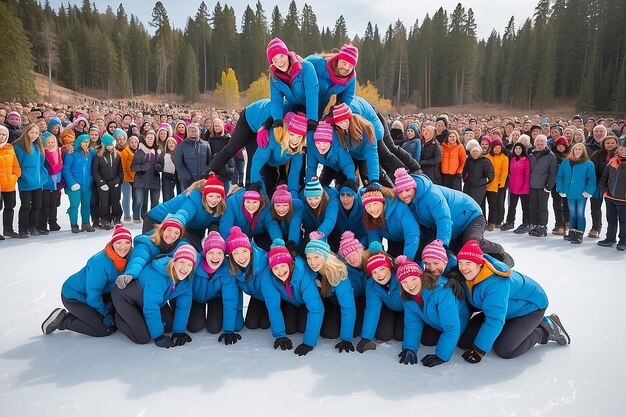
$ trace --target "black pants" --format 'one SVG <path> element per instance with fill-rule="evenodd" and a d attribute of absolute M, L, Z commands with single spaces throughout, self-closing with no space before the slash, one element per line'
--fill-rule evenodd
<path fill-rule="evenodd" d="M 0 192 L 0 210 L 4 205 L 3 216 L 3 232 L 6 234 L 11 231 L 13 231 L 14 209 L 16 205 L 16 191 L 9 192 Z"/>
<path fill-rule="evenodd" d="M 505 211 L 504 206 L 506 195 L 506 188 L 502 187 L 503 188 L 499 188 L 497 192 L 487 191 L 487 198 L 489 206 L 488 217 L 488 222 L 494 224 L 498 225 L 503 223 Z"/>
<path fill-rule="evenodd" d="M 602 209 L 603 198 L 598 198 L 590 197 L 591 205 L 592 229 L 600 231 L 602 228 L 602 212 L 601 207 Z"/>
<path fill-rule="evenodd" d="M 121 218 L 122 214 L 122 208 L 120 203 L 121 199 L 121 186 L 118 184 L 116 188 L 116 181 L 111 181 L 107 182 L 109 189 L 108 191 L 104 191 L 98 187 L 99 203 L 99 214 L 102 220 L 109 221 Z"/>
<path fill-rule="evenodd" d="M 187 328 L 189 331 L 195 333 L 200 331 L 205 328 L 210 334 L 217 334 L 222 330 L 223 324 L 223 305 L 221 297 L 217 297 L 208 301 L 207 303 L 199 303 L 193 300 L 188 321 Z"/>
<path fill-rule="evenodd" d="M 356 337 L 361 334 L 364 317 L 365 303 L 365 296 L 361 296 L 359 297 L 355 297 L 356 317 L 353 336 Z"/>
<path fill-rule="evenodd" d="M 493 350 L 495 354 L 504 359 L 509 359 L 517 357 L 528 351 L 537 343 L 545 343 L 547 339 L 545 332 L 539 326 L 544 316 L 545 309 L 540 309 L 522 316 L 506 320 L 502 330 L 493 345 Z M 470 349 L 485 319 L 485 315 L 481 312 L 473 316 L 470 320 L 466 329 L 459 339 L 458 346 L 464 349 Z"/>
<path fill-rule="evenodd" d="M 461 178 L 456 175 L 452 174 L 442 174 L 442 185 L 449 188 L 459 191 L 463 190 L 462 189 L 462 182 Z"/>
<path fill-rule="evenodd" d="M 81 301 L 74 299 L 67 298 L 61 295 L 62 302 L 68 312 L 59 327 L 60 330 L 70 330 L 82 334 L 95 337 L 103 337 L 111 335 L 115 331 L 115 327 L 108 327 L 103 324 L 104 317 L 94 309 Z M 107 304 L 111 299 L 110 294 L 104 294 L 103 299 Z"/>
<path fill-rule="evenodd" d="M 414 159 L 411 154 L 397 145 L 396 145 L 391 136 L 389 128 L 381 113 L 376 110 L 376 115 L 382 124 L 384 131 L 383 137 L 382 139 L 387 151 L 383 150 L 384 157 L 386 160 L 383 168 L 395 182 L 395 170 L 400 167 L 405 167 L 410 172 L 416 171 L 421 169 L 419 162 Z M 385 154 L 389 151 L 396 159 L 392 158 Z M 383 164 L 382 159 L 379 148 L 379 158 L 381 158 L 381 164 Z M 381 143 L 379 140 L 378 145 L 380 147 Z"/>
<path fill-rule="evenodd" d="M 320 332 L 320 336 L 327 339 L 338 339 L 340 335 L 341 321 L 341 308 L 337 299 L 336 296 L 329 296 L 331 297 L 321 298 L 324 306 L 324 314 Z"/>
<path fill-rule="evenodd" d="M 42 208 L 39 215 L 39 222 L 38 229 L 46 229 L 48 224 L 51 225 L 57 223 L 57 209 L 60 204 L 61 190 L 43 190 L 42 195 Z"/>
<path fill-rule="evenodd" d="M 26 233 L 31 226 L 36 227 L 39 220 L 39 213 L 41 209 L 42 197 L 42 188 L 30 191 L 19 191 L 21 204 L 19 209 L 18 220 L 18 227 L 19 233 Z"/>
<path fill-rule="evenodd" d="M 606 235 L 607 239 L 611 239 L 615 240 L 618 230 L 618 224 L 619 226 L 619 241 L 623 243 L 626 242 L 626 203 L 618 204 L 613 200 L 606 198 L 606 210 L 607 228 Z"/>
<path fill-rule="evenodd" d="M 546 192 L 542 189 L 530 189 L 530 220 L 531 224 L 542 226 L 546 226 L 548 222 L 548 201 L 550 193 Z"/>
<path fill-rule="evenodd" d="M 510 223 L 514 225 L 516 216 L 516 209 L 518 201 L 521 200 L 521 206 L 523 215 L 522 219 L 522 223 L 526 224 L 530 224 L 529 211 L 529 194 L 523 194 L 521 195 L 517 194 L 509 193 L 509 203 L 506 223 Z"/>
<path fill-rule="evenodd" d="M 115 310 L 115 315 L 114 320 L 117 328 L 133 342 L 139 344 L 146 344 L 152 339 L 143 314 L 143 290 L 137 279 L 130 282 L 125 288 L 121 290 L 115 286 L 111 292 L 111 296 Z M 164 324 L 164 332 L 167 333 L 171 331 L 173 322 L 173 313 L 169 305 L 165 304 L 161 309 L 161 319 Z"/>
<path fill-rule="evenodd" d="M 264 301 L 259 300 L 251 296 L 250 298 L 244 322 L 245 326 L 249 329 L 268 329 L 270 326 L 269 314 Z"/>
<path fill-rule="evenodd" d="M 466 184 L 463 189 L 463 192 L 473 198 L 480 206 L 484 216 L 486 216 L 486 208 L 485 204 L 486 196 L 486 186 L 469 186 Z"/>
<path fill-rule="evenodd" d="M 485 222 L 484 217 L 480 216 L 470 222 L 464 231 L 462 235 L 454 239 L 450 243 L 450 249 L 456 253 L 462 248 L 464 244 L 471 240 L 477 240 L 482 251 L 489 254 L 499 254 L 504 251 L 503 247 L 499 244 L 484 238 Z"/>
<path fill-rule="evenodd" d="M 92 194 L 91 192 L 90 209 L 90 215 L 94 223 L 98 222 L 100 221 L 99 210 L 99 195 L 98 193 L 99 189 L 94 183 L 91 188 Z"/>
<path fill-rule="evenodd" d="M 569 224 L 569 208 L 566 196 L 562 198 L 556 190 L 552 190 L 551 193 L 553 210 L 555 217 L 555 227 L 565 227 L 565 223 L 568 222 Z"/>
<path fill-rule="evenodd" d="M 403 341 L 404 331 L 404 312 L 397 312 L 390 309 L 383 304 L 381 310 L 375 336 L 377 340 L 385 342 L 391 340 L 392 338 L 399 341 Z"/>
<path fill-rule="evenodd" d="M 229 160 L 235 156 L 240 149 L 246 148 L 247 158 L 246 181 L 249 182 L 252 158 L 258 146 L 256 140 L 256 133 L 250 127 L 247 121 L 246 114 L 246 109 L 243 109 L 229 140 L 223 149 L 213 156 L 207 168 L 207 172 L 209 171 L 220 172 L 227 164 Z"/>

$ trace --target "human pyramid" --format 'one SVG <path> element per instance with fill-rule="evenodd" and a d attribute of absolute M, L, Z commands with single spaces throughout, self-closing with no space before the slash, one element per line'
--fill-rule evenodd
<path fill-rule="evenodd" d="M 301 58 L 276 37 L 267 46 L 272 98 L 255 102 L 243 110 L 227 144 L 208 161 L 195 155 L 195 162 L 203 165 L 205 176 L 198 180 L 179 174 L 186 191 L 146 212 L 142 233 L 133 239 L 129 230 L 117 223 L 109 243 L 63 284 L 61 297 L 64 308 L 56 308 L 41 325 L 44 335 L 65 329 L 100 338 L 118 330 L 135 343 L 170 348 L 192 342 L 191 334 L 206 330 L 227 345 L 242 342 L 242 329 L 271 329 L 274 349 L 290 350 L 302 357 L 314 349 L 319 337 L 337 340 L 337 352 L 376 350 L 376 341 L 401 340 L 400 363 L 417 364 L 419 345 L 436 346 L 434 353 L 423 356 L 420 363 L 429 368 L 450 361 L 458 345 L 466 362 L 477 363 L 490 351 L 502 358 L 516 358 L 538 344 L 571 342 L 557 314 L 546 315 L 548 299 L 540 284 L 513 269 L 514 261 L 501 245 L 485 238 L 486 221 L 480 206 L 469 194 L 434 183 L 411 154 L 392 143 L 386 121 L 367 101 L 355 95 L 358 48 L 344 44 L 338 53 Z M 242 147 L 248 156 L 248 185 L 228 187 L 218 175 Z M 292 339 L 302 332 L 302 342 L 294 348 Z M 337 102 L 324 114 L 332 95 Z M 244 316 L 244 293 L 250 297 Z"/>

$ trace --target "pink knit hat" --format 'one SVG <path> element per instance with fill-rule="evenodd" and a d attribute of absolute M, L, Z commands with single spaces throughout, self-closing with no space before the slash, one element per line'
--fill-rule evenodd
<path fill-rule="evenodd" d="M 439 260 L 447 263 L 448 261 L 447 253 L 444 247 L 442 240 L 436 239 L 424 247 L 421 258 L 423 262 L 427 259 Z"/>
<path fill-rule="evenodd" d="M 398 267 L 396 273 L 396 277 L 397 281 L 401 283 L 405 279 L 412 276 L 416 276 L 421 278 L 423 273 L 422 268 L 416 263 L 412 261 L 402 254 L 401 256 L 397 257 L 395 262 Z"/>
<path fill-rule="evenodd" d="M 176 251 L 173 258 L 174 262 L 175 262 L 181 259 L 185 259 L 191 261 L 195 265 L 197 261 L 197 253 L 195 249 L 192 245 L 188 244 L 182 244 Z"/>
<path fill-rule="evenodd" d="M 278 238 L 274 240 L 268 253 L 268 260 L 270 268 L 272 268 L 280 264 L 286 263 L 288 264 L 292 262 L 293 260 L 289 251 L 285 246 L 285 242 L 281 239 Z"/>
<path fill-rule="evenodd" d="M 246 200 L 251 200 L 260 201 L 262 200 L 262 196 L 261 195 L 258 191 L 252 190 L 247 190 L 244 192 L 243 199 Z"/>
<path fill-rule="evenodd" d="M 307 131 L 307 124 L 308 120 L 306 117 L 299 114 L 296 114 L 289 120 L 287 129 L 291 132 L 298 135 L 304 136 Z"/>
<path fill-rule="evenodd" d="M 336 55 L 338 59 L 342 59 L 346 61 L 355 67 L 357 65 L 359 53 L 358 48 L 351 44 L 345 44 L 340 48 L 340 52 Z"/>
<path fill-rule="evenodd" d="M 132 235 L 130 231 L 121 225 L 119 225 L 119 224 L 115 226 L 110 243 L 112 244 L 118 241 L 118 240 L 122 240 L 124 239 L 132 242 Z"/>
<path fill-rule="evenodd" d="M 341 238 L 339 249 L 339 254 L 341 258 L 346 259 L 348 255 L 355 251 L 363 248 L 363 246 L 359 240 L 355 238 L 354 233 L 350 231 L 346 231 L 342 233 Z"/>
<path fill-rule="evenodd" d="M 249 237 L 241 231 L 240 227 L 234 226 L 230 229 L 230 233 L 226 241 L 227 249 L 229 254 L 233 252 L 235 249 L 243 247 L 248 249 L 252 251 L 252 248 Z"/>
<path fill-rule="evenodd" d="M 385 203 L 385 199 L 381 191 L 377 190 L 373 190 L 371 191 L 367 191 L 361 196 L 363 207 L 367 206 L 367 204 L 374 202 L 380 202 L 384 204 Z"/>
<path fill-rule="evenodd" d="M 272 196 L 272 204 L 288 204 L 292 203 L 293 198 L 291 194 L 288 190 L 288 186 L 286 184 L 282 184 L 277 186 L 276 190 Z"/>
<path fill-rule="evenodd" d="M 204 240 L 203 245 L 203 255 L 205 255 L 209 250 L 214 249 L 219 249 L 226 253 L 226 243 L 221 235 L 216 231 L 211 231 Z"/>
<path fill-rule="evenodd" d="M 394 188 L 397 193 L 408 190 L 416 189 L 417 185 L 414 179 L 410 175 L 405 168 L 397 168 L 394 174 L 395 178 Z"/>
<path fill-rule="evenodd" d="M 378 253 L 374 254 L 368 258 L 366 265 L 366 272 L 368 276 L 371 276 L 373 271 L 378 268 L 382 266 L 392 269 L 392 261 L 383 251 Z"/>
<path fill-rule="evenodd" d="M 336 123 L 335 124 L 348 119 L 352 116 L 352 112 L 350 108 L 344 103 L 340 103 L 340 104 L 334 106 L 332 111 L 333 123 Z"/>
<path fill-rule="evenodd" d="M 289 51 L 286 45 L 282 40 L 278 38 L 274 38 L 268 43 L 266 51 L 267 57 L 269 64 L 272 64 L 272 60 L 276 55 L 281 54 L 288 55 Z"/>
<path fill-rule="evenodd" d="M 314 138 L 314 142 L 323 142 L 332 143 L 333 139 L 333 129 L 331 125 L 325 122 L 320 122 L 317 127 L 315 131 L 313 136 Z"/>
<path fill-rule="evenodd" d="M 467 260 L 475 263 L 480 265 L 484 265 L 484 254 L 479 245 L 479 242 L 476 240 L 470 240 L 460 250 L 457 255 L 457 260 Z"/>

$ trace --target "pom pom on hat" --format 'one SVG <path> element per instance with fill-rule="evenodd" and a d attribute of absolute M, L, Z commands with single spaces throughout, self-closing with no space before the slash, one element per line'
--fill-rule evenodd
<path fill-rule="evenodd" d="M 281 54 L 288 55 L 289 51 L 285 43 L 279 38 L 273 38 L 268 44 L 266 50 L 267 59 L 269 64 L 271 65 L 273 59 L 276 55 Z"/>
<path fill-rule="evenodd" d="M 272 204 L 291 204 L 293 200 L 291 193 L 290 193 L 286 184 L 282 184 L 277 186 L 276 190 L 272 196 L 271 200 Z"/>
<path fill-rule="evenodd" d="M 120 240 L 127 240 L 131 242 L 132 242 L 132 235 L 130 231 L 126 228 L 119 224 L 115 226 L 110 243 L 112 244 Z"/>
<path fill-rule="evenodd" d="M 342 233 L 338 253 L 341 258 L 346 259 L 347 256 L 353 252 L 363 248 L 363 246 L 359 240 L 355 238 L 354 233 L 350 231 L 346 231 Z"/>
<path fill-rule="evenodd" d="M 284 263 L 288 264 L 292 262 L 293 260 L 289 251 L 285 246 L 285 243 L 282 239 L 278 238 L 273 240 L 273 242 L 268 253 L 268 261 L 270 268 Z"/>
<path fill-rule="evenodd" d="M 448 256 L 442 241 L 440 239 L 436 239 L 424 247 L 421 258 L 423 262 L 428 259 L 433 259 L 442 261 L 448 263 Z"/>
<path fill-rule="evenodd" d="M 175 262 L 181 259 L 190 260 L 193 264 L 195 266 L 197 262 L 197 258 L 198 254 L 193 246 L 189 244 L 183 244 L 175 251 L 173 259 Z"/>
<path fill-rule="evenodd" d="M 309 234 L 310 240 L 306 246 L 304 250 L 305 254 L 311 253 L 315 253 L 321 255 L 325 260 L 331 252 L 330 246 L 324 239 L 324 234 L 318 231 L 314 231 Z"/>
<path fill-rule="evenodd" d="M 396 170 L 394 174 L 395 178 L 394 188 L 396 193 L 398 193 L 409 190 L 418 188 L 415 181 L 410 175 L 405 168 L 401 167 Z"/>
<path fill-rule="evenodd" d="M 228 253 L 232 253 L 233 251 L 239 248 L 246 248 L 252 251 L 252 248 L 249 237 L 241 231 L 241 228 L 237 226 L 233 226 L 230 230 L 230 233 L 226 241 Z"/>
<path fill-rule="evenodd" d="M 404 280 L 409 277 L 414 276 L 421 278 L 423 273 L 422 268 L 416 263 L 410 260 L 406 256 L 402 255 L 395 259 L 398 267 L 396 273 L 396 277 L 397 281 L 401 283 Z"/>
<path fill-rule="evenodd" d="M 469 240 L 461 249 L 457 255 L 457 261 L 466 260 L 476 263 L 480 265 L 484 265 L 484 254 L 477 240 Z"/>
<path fill-rule="evenodd" d="M 373 253 L 377 252 L 381 252 L 385 250 L 384 249 L 381 243 L 377 241 L 374 241 L 369 244 L 368 250 Z"/>
<path fill-rule="evenodd" d="M 221 235 L 216 231 L 211 231 L 203 241 L 203 255 L 206 255 L 207 252 L 212 249 L 219 249 L 226 253 L 226 243 Z"/>

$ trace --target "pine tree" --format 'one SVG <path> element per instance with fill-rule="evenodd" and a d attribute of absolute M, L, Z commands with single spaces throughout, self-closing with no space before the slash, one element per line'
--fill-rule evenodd
<path fill-rule="evenodd" d="M 224 108 L 229 109 L 233 109 L 238 102 L 239 98 L 239 90 L 238 81 L 235 72 L 232 68 L 228 68 L 228 70 L 221 73 L 221 81 L 216 85 L 215 95 Z"/>
<path fill-rule="evenodd" d="M 4 97 L 16 101 L 28 101 L 36 99 L 37 95 L 35 87 L 35 78 L 33 72 L 35 62 L 31 50 L 31 46 L 21 21 L 17 16 L 15 10 L 4 2 L 0 2 L 0 27 L 2 27 L 4 32 L 2 42 L 0 42 L 0 75 L 0 97 Z"/>
<path fill-rule="evenodd" d="M 288 12 L 285 18 L 282 28 L 282 39 L 285 43 L 290 51 L 294 51 L 298 52 L 302 49 L 302 45 L 300 29 L 300 20 L 298 16 L 298 11 L 295 0 L 292 0 L 289 5 Z"/>
<path fill-rule="evenodd" d="M 315 52 L 322 52 L 321 36 L 317 21 L 316 15 L 313 11 L 312 7 L 307 4 L 305 4 L 302 10 L 302 16 L 300 30 L 303 42 L 301 52 L 302 56 L 307 56 Z"/>
<path fill-rule="evenodd" d="M 620 68 L 617 75 L 617 79 L 614 89 L 613 87 L 612 106 L 613 111 L 618 112 L 626 112 L 626 55 L 624 55 L 621 60 Z"/>
<path fill-rule="evenodd" d="M 183 101 L 191 103 L 197 101 L 199 94 L 199 75 L 198 66 L 195 53 L 191 45 L 186 44 L 183 49 L 182 57 L 183 77 L 182 89 Z"/>
<path fill-rule="evenodd" d="M 273 38 L 281 38 L 282 36 L 283 19 L 278 6 L 275 6 L 272 12 L 270 30 L 270 36 L 273 40 Z"/>
<path fill-rule="evenodd" d="M 349 38 L 348 36 L 346 22 L 343 16 L 344 15 L 340 15 L 335 24 L 333 35 L 333 42 L 336 48 L 340 48 L 343 44 L 349 42 Z"/>

